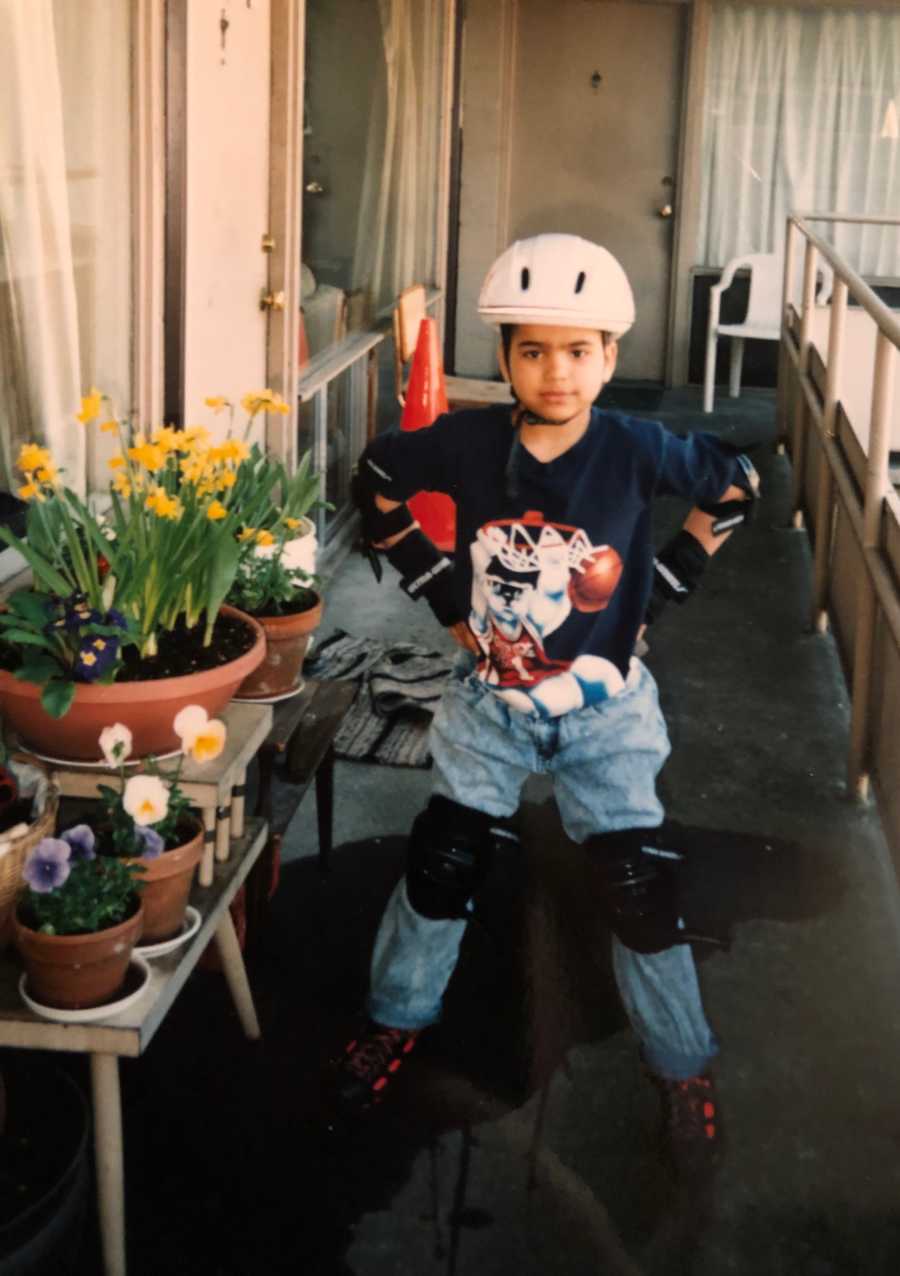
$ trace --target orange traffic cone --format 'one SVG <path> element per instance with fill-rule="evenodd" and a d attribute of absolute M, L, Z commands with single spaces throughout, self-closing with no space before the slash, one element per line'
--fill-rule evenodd
<path fill-rule="evenodd" d="M 441 357 L 439 352 L 436 320 L 427 317 L 422 319 L 415 349 L 401 422 L 401 430 L 416 430 L 431 425 L 440 414 L 448 412 L 448 405 Z M 456 514 L 454 502 L 443 493 L 424 492 L 416 495 L 408 503 L 413 516 L 417 519 L 426 535 L 443 551 L 452 551 L 455 546 Z"/>

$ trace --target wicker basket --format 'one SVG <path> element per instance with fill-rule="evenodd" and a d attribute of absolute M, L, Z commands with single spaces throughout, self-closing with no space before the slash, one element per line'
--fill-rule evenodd
<path fill-rule="evenodd" d="M 54 834 L 60 796 L 55 786 L 50 786 L 42 814 L 29 826 L 26 832 L 11 842 L 9 850 L 0 857 L 0 949 L 8 944 L 12 935 L 12 918 L 18 898 L 25 886 L 22 876 L 22 871 L 28 852 L 45 837 Z M 4 840 L 0 832 L 0 844 Z"/>

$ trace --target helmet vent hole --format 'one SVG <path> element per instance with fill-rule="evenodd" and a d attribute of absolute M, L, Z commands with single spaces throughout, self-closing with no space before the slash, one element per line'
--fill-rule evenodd
<path fill-rule="evenodd" d="M 523 291 L 528 290 L 530 285 L 530 273 L 528 267 L 521 269 L 521 287 Z"/>
<path fill-rule="evenodd" d="M 584 271 L 582 271 L 578 274 L 575 286 L 575 293 L 579 294 L 582 290 L 586 281 L 586 275 Z"/>

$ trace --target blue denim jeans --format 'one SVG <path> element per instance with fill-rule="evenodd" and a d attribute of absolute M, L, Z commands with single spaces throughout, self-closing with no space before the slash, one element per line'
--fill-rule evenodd
<path fill-rule="evenodd" d="M 623 690 L 613 698 L 553 719 L 534 718 L 509 707 L 470 672 L 448 685 L 433 721 L 430 743 L 434 759 L 434 792 L 498 817 L 515 813 L 524 781 L 530 773 L 551 773 L 561 819 L 568 835 L 579 844 L 595 833 L 660 825 L 664 812 L 656 794 L 656 778 L 671 749 L 653 677 L 636 659 Z M 719 1050 L 703 1011 L 692 952 L 686 943 L 650 956 L 633 952 L 613 937 L 613 964 L 620 995 L 649 1070 L 669 1079 L 685 1079 L 703 1071 Z M 377 1022 L 416 1030 L 439 1020 L 443 995 L 454 969 L 466 921 L 427 919 L 412 909 L 402 880 L 388 902 L 374 946 L 368 1011 Z"/>

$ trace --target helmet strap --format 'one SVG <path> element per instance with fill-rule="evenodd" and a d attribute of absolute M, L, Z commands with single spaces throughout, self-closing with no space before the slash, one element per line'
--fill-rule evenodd
<path fill-rule="evenodd" d="M 561 427 L 567 426 L 580 415 L 581 409 L 565 420 L 561 421 L 546 419 L 522 406 L 516 396 L 515 401 L 518 408 L 518 413 L 514 407 L 514 423 L 518 428 L 523 425 Z"/>

